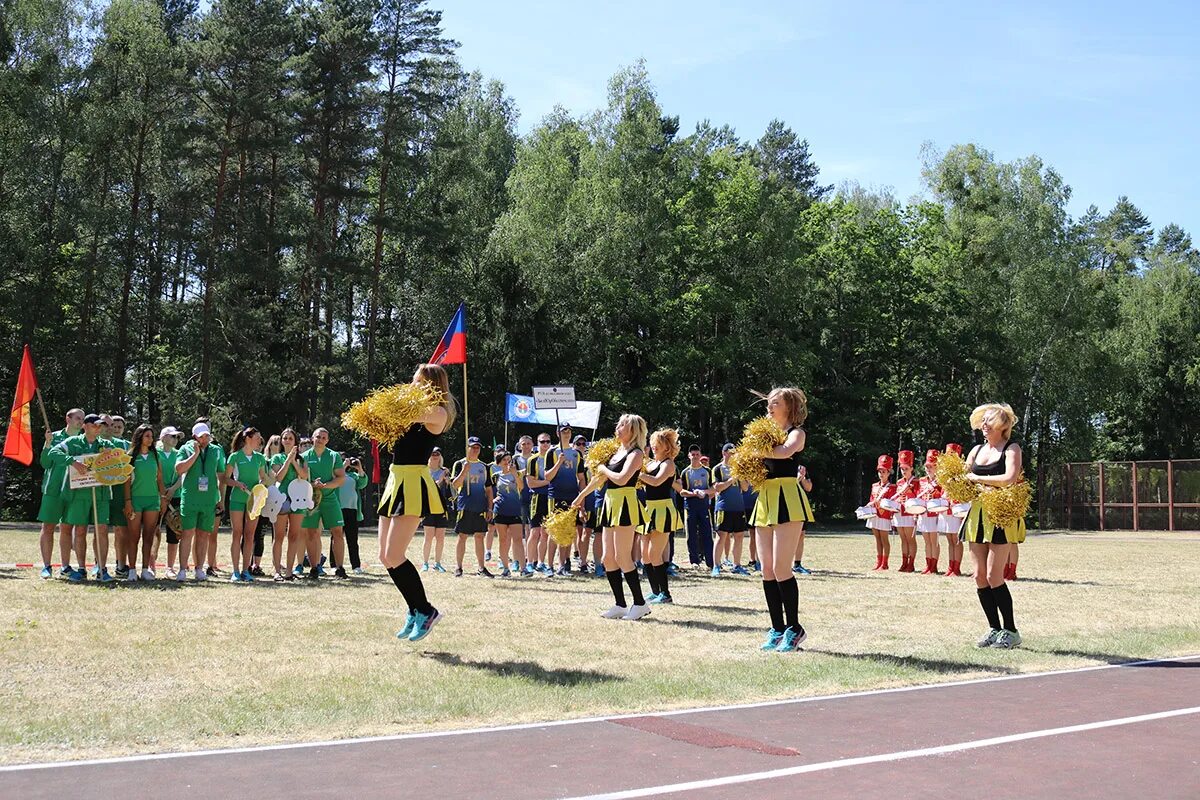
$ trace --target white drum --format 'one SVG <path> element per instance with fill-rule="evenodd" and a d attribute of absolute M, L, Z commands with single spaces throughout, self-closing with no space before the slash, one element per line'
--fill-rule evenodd
<path fill-rule="evenodd" d="M 882 509 L 896 513 L 900 512 L 901 510 L 900 504 L 895 500 L 891 498 L 884 498 L 880 500 L 878 504 Z"/>
<path fill-rule="evenodd" d="M 943 514 L 948 512 L 950 507 L 949 501 L 943 498 L 935 498 L 927 501 L 927 513 Z"/>
<path fill-rule="evenodd" d="M 856 515 L 859 520 L 864 520 L 873 518 L 877 516 L 877 512 L 874 506 L 870 505 L 866 505 L 856 509 Z"/>
<path fill-rule="evenodd" d="M 951 511 L 952 514 L 957 517 L 964 518 L 969 514 L 971 507 L 971 503 L 957 503 L 952 506 Z"/>
<path fill-rule="evenodd" d="M 914 498 L 907 500 L 904 504 L 904 513 L 913 516 L 924 514 L 927 509 L 926 500 L 919 498 Z"/>

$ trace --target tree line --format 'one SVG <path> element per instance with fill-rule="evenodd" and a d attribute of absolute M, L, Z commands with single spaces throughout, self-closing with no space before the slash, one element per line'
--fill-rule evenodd
<path fill-rule="evenodd" d="M 759 411 L 749 390 L 798 384 L 811 396 L 808 463 L 821 516 L 844 514 L 862 500 L 876 454 L 969 441 L 965 418 L 979 401 L 1007 400 L 1020 414 L 1019 436 L 1034 467 L 1070 459 L 1195 456 L 1200 442 L 1200 258 L 1187 232 L 1172 223 L 1157 229 L 1126 196 L 1072 218 L 1065 178 L 1035 156 L 1004 163 L 976 143 L 921 152 L 926 197 L 902 203 L 885 191 L 821 185 L 818 161 L 802 136 L 778 120 L 755 138 L 705 121 L 688 133 L 659 102 L 643 63 L 616 72 L 604 107 L 577 116 L 559 108 L 519 136 L 517 107 L 499 81 L 463 72 L 437 11 L 423 0 L 218 0 L 201 12 L 196 0 L 115 0 L 98 7 L 75 0 L 0 0 L 0 353 L 0 386 L 14 386 L 21 344 L 31 342 L 53 423 L 73 404 L 173 425 L 207 414 L 222 437 L 244 422 L 266 430 L 327 424 L 370 387 L 405 379 L 429 352 L 460 299 L 468 302 L 472 433 L 501 436 L 504 393 L 547 382 L 575 384 L 579 396 L 605 402 L 607 424 L 626 408 L 714 449 Z M 26 515 L 35 506 L 36 472 L 9 468 L 5 514 Z M 334 446 L 362 447 L 335 431 Z"/>

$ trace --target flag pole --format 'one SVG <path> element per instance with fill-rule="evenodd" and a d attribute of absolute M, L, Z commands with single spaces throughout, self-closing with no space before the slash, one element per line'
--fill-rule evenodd
<path fill-rule="evenodd" d="M 45 427 L 48 432 L 51 428 L 45 408 L 41 392 L 40 387 L 35 390 L 38 403 L 44 423 Z"/>
<path fill-rule="evenodd" d="M 464 458 L 467 458 L 467 442 L 469 438 L 469 402 L 468 389 L 467 364 L 464 359 L 462 366 L 463 370 L 464 389 L 463 394 L 464 420 Z"/>

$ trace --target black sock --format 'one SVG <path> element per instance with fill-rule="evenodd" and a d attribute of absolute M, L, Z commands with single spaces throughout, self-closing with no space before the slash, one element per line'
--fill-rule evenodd
<path fill-rule="evenodd" d="M 796 579 L 792 577 L 785 581 L 777 581 L 782 601 L 786 625 L 794 630 L 800 630 L 798 618 L 798 587 Z"/>
<path fill-rule="evenodd" d="M 645 605 L 645 601 L 642 592 L 638 571 L 635 569 L 628 572 L 624 573 L 624 578 L 630 589 L 634 605 Z"/>
<path fill-rule="evenodd" d="M 410 612 L 431 613 L 433 608 L 428 601 L 419 574 L 411 561 L 406 560 L 400 566 L 388 568 L 388 573 L 408 604 Z"/>
<path fill-rule="evenodd" d="M 763 579 L 763 587 L 773 630 L 782 633 L 785 627 L 783 609 L 783 603 L 779 583 L 775 581 Z"/>
<path fill-rule="evenodd" d="M 657 595 L 660 593 L 658 572 L 658 566 L 647 563 L 645 566 L 645 571 L 652 595 Z"/>
<path fill-rule="evenodd" d="M 977 588 L 977 593 L 986 617 L 990 626 L 994 630 L 1000 629 L 1000 623 L 996 599 L 990 586 Z"/>
<path fill-rule="evenodd" d="M 1003 620 L 1005 630 L 1012 632 L 1017 632 L 1013 617 L 1013 607 L 1011 594 L 1005 582 L 998 587 L 992 587 L 991 591 L 994 601 Z"/>
<path fill-rule="evenodd" d="M 614 569 L 606 572 L 606 576 L 610 584 L 610 587 L 614 596 L 616 605 L 623 608 L 627 607 L 622 581 L 622 577 L 619 569 Z"/>
<path fill-rule="evenodd" d="M 668 568 L 666 563 L 657 566 L 658 581 L 661 594 L 666 597 L 670 597 Z"/>

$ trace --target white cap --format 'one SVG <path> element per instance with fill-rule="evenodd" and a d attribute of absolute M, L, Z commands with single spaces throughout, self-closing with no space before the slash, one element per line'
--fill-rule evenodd
<path fill-rule="evenodd" d="M 212 435 L 209 426 L 203 423 L 196 423 L 192 429 L 192 437 L 198 437 L 201 435 Z"/>
<path fill-rule="evenodd" d="M 179 437 L 182 433 L 180 431 L 172 426 L 165 426 L 160 432 L 159 438 L 160 440 L 164 437 L 169 436 Z"/>

